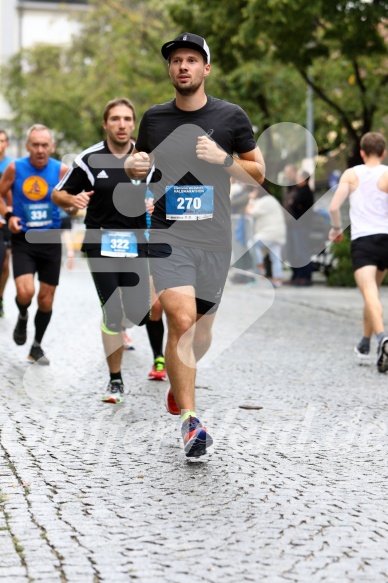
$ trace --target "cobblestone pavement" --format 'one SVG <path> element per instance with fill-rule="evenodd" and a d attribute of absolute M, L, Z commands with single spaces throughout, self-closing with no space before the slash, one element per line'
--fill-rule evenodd
<path fill-rule="evenodd" d="M 193 463 L 184 458 L 177 421 L 166 414 L 161 403 L 167 384 L 146 381 L 152 360 L 144 329 L 133 330 L 137 350 L 124 354 L 125 402 L 118 406 L 102 404 L 100 398 L 108 381 L 99 332 L 100 307 L 83 259 L 77 259 L 76 271 L 63 271 L 52 320 L 43 343 L 52 366 L 26 365 L 28 346 L 17 347 L 11 339 L 16 316 L 13 282 L 9 282 L 5 300 L 6 318 L 0 321 L 1 425 L 0 472 L 0 581 L 18 583 L 37 581 L 69 583 L 128 582 L 150 583 L 211 582 L 388 582 L 387 439 L 388 376 L 377 373 L 375 366 L 360 366 L 354 362 L 353 346 L 361 331 L 361 300 L 356 289 L 329 289 L 320 283 L 311 288 L 274 290 L 264 279 L 254 286 L 227 284 L 212 351 L 197 375 L 197 409 L 214 437 L 215 447 L 204 461 Z M 383 290 L 384 305 L 388 309 L 388 292 Z M 31 339 L 34 318 L 30 317 L 29 334 Z"/>

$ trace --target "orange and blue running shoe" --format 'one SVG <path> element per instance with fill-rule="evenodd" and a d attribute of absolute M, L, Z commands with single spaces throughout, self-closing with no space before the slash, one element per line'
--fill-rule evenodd
<path fill-rule="evenodd" d="M 165 404 L 167 412 L 168 412 L 172 415 L 180 415 L 180 410 L 175 400 L 171 387 L 170 387 L 166 390 L 165 397 Z"/>
<path fill-rule="evenodd" d="M 165 380 L 167 375 L 166 376 L 165 360 L 163 356 L 158 356 L 160 357 L 155 358 L 154 363 L 152 367 L 152 369 L 148 375 L 149 379 L 152 380 Z"/>
<path fill-rule="evenodd" d="M 190 416 L 183 422 L 181 430 L 184 444 L 184 450 L 187 457 L 199 457 L 206 454 L 206 449 L 213 444 L 213 440 L 205 428 L 196 417 L 192 417 Z"/>
<path fill-rule="evenodd" d="M 132 340 L 127 333 L 123 330 L 122 332 L 123 344 L 123 350 L 127 350 L 131 351 L 135 350 L 135 347 Z"/>

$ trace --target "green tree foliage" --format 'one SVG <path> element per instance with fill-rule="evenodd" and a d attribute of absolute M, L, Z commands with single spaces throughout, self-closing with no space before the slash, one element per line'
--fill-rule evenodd
<path fill-rule="evenodd" d="M 230 93 L 235 92 L 243 98 L 251 82 L 251 103 L 247 110 L 256 109 L 256 117 L 262 129 L 279 121 L 279 115 L 284 115 L 281 120 L 302 123 L 303 106 L 302 94 L 307 83 L 312 86 L 316 100 L 316 137 L 321 154 L 348 145 L 350 163 L 358 161 L 359 140 L 362 134 L 371 130 L 384 131 L 388 115 L 387 76 L 388 0 L 272 0 L 231 0 L 222 3 L 217 0 L 196 0 L 188 4 L 182 0 L 173 2 L 171 10 L 172 17 L 182 30 L 189 29 L 206 37 L 214 58 L 231 83 Z M 299 111 L 295 111 L 294 102 L 299 103 Z"/>
<path fill-rule="evenodd" d="M 82 29 L 68 48 L 43 44 L 17 54 L 2 71 L 2 91 L 15 113 L 14 129 L 21 137 L 29 125 L 36 122 L 45 123 L 57 131 L 58 139 L 64 150 L 77 149 L 102 138 L 101 111 L 107 99 L 120 95 L 128 96 L 135 104 L 139 118 L 150 105 L 170 99 L 172 92 L 160 50 L 161 44 L 184 30 L 190 30 L 206 36 L 212 51 L 212 73 L 207 83 L 209 93 L 240 104 L 248 113 L 259 134 L 273 124 L 286 121 L 305 125 L 306 116 L 305 103 L 306 84 L 310 83 L 314 89 L 315 137 L 322 154 L 348 147 L 350 162 L 356 161 L 360 136 L 370 129 L 384 131 L 388 118 L 388 63 L 386 51 L 388 0 L 259 0 L 194 0 L 189 3 L 182 0 L 90 0 L 91 10 L 82 15 Z"/>
<path fill-rule="evenodd" d="M 161 40 L 172 34 L 170 19 L 162 5 L 154 0 L 135 2 L 131 0 L 92 0 L 92 9 L 83 16 L 81 33 L 73 38 L 71 46 L 38 45 L 15 55 L 2 72 L 2 92 L 15 113 L 14 128 L 18 136 L 23 136 L 26 128 L 33 123 L 44 123 L 55 130 L 60 152 L 76 151 L 101 139 L 104 134 L 101 124 L 102 110 L 108 100 L 118 96 L 124 96 L 133 100 L 139 120 L 143 111 L 156 102 L 162 102 L 171 98 L 172 93 L 165 65 L 160 53 Z"/>

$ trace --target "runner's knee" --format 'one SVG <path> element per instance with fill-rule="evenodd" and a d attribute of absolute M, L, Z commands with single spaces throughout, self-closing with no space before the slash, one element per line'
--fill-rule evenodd
<path fill-rule="evenodd" d="M 191 329 L 195 323 L 195 318 L 192 318 L 188 313 L 182 313 L 175 315 L 169 319 L 169 325 L 170 329 L 175 331 L 179 336 L 181 336 Z"/>

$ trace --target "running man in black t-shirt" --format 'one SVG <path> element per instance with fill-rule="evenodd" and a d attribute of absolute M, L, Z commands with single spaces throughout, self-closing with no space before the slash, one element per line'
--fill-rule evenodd
<path fill-rule="evenodd" d="M 106 140 L 92 146 L 77 156 L 72 167 L 53 192 L 52 200 L 61 207 L 87 208 L 85 219 L 86 233 L 82 250 L 86 253 L 93 278 L 103 311 L 102 333 L 103 343 L 111 379 L 102 400 L 111 403 L 119 403 L 123 400 L 124 388 L 121 372 L 123 344 L 122 323 L 125 316 L 136 325 L 146 325 L 155 359 L 163 360 L 163 321 L 154 309 L 150 321 L 151 295 L 147 251 L 145 205 L 146 184 L 133 185 L 123 169 L 124 162 L 135 146 L 130 139 L 135 126 L 135 112 L 132 103 L 127 98 L 117 98 L 107 103 L 103 115 L 103 124 L 106 134 Z M 122 202 L 129 198 L 131 203 L 127 206 Z"/>
<path fill-rule="evenodd" d="M 229 268 L 231 250 L 230 177 L 256 185 L 264 180 L 264 162 L 253 135 L 252 126 L 244 111 L 238 106 L 206 95 L 204 87 L 205 79 L 210 73 L 210 52 L 205 39 L 191 33 L 185 33 L 162 46 L 162 55 L 168 62 L 169 75 L 176 91 L 175 100 L 151 107 L 145 114 L 140 125 L 136 149 L 124 163 L 129 177 L 136 179 L 145 179 L 154 163 L 153 184 L 155 207 L 152 217 L 150 238 L 151 271 L 168 323 L 168 337 L 166 349 L 166 365 L 171 385 L 166 394 L 166 407 L 171 414 L 181 415 L 184 449 L 188 457 L 202 456 L 213 441 L 195 414 L 195 387 L 196 363 L 210 347 L 212 324 L 219 304 Z"/>

